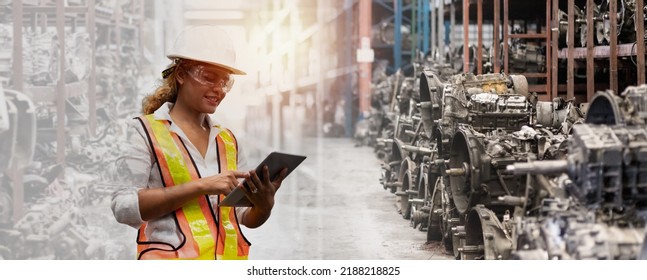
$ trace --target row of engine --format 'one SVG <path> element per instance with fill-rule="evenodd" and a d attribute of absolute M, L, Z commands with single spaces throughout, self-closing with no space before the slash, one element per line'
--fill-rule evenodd
<path fill-rule="evenodd" d="M 598 93 L 588 105 L 582 107 L 559 98 L 548 102 L 538 100 L 536 94 L 530 93 L 525 76 L 497 74 L 476 75 L 470 74 L 445 75 L 441 65 L 418 66 L 413 77 L 405 77 L 398 73 L 382 79 L 374 91 L 373 106 L 379 112 L 371 116 L 373 143 L 378 158 L 384 161 L 380 181 L 384 188 L 394 193 L 398 211 L 413 227 L 426 232 L 428 241 L 441 241 L 449 252 L 459 259 L 633 259 L 639 258 L 645 234 L 643 209 L 647 204 L 647 157 L 647 127 L 644 121 L 647 116 L 647 85 L 629 88 L 619 96 L 608 92 Z"/>
<path fill-rule="evenodd" d="M 128 250 L 128 241 L 135 238 L 115 221 L 109 207 L 110 195 L 115 188 L 116 176 L 120 173 L 114 163 L 121 152 L 126 134 L 125 120 L 112 118 L 99 122 L 98 135 L 93 137 L 83 130 L 88 121 L 77 111 L 72 98 L 68 99 L 66 122 L 65 166 L 57 161 L 57 143 L 53 120 L 56 115 L 51 109 L 52 104 L 34 101 L 25 93 L 8 89 L 0 82 L 0 260 L 7 259 L 133 259 L 135 254 Z"/>

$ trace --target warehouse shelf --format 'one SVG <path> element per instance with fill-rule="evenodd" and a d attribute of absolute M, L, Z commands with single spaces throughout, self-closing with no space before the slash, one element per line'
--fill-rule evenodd
<path fill-rule="evenodd" d="M 510 34 L 507 36 L 511 39 L 544 39 L 548 36 L 547 33 L 527 33 L 525 34 Z"/>
<path fill-rule="evenodd" d="M 24 6 L 23 8 L 23 12 L 26 13 L 56 13 L 57 11 L 57 7 L 55 6 Z M 65 13 L 87 13 L 88 11 L 88 7 L 86 6 L 73 6 L 71 7 L 64 7 L 64 9 L 63 9 Z"/>
<path fill-rule="evenodd" d="M 430 25 L 436 24 L 429 18 L 430 10 L 430 5 L 429 1 L 414 0 L 410 3 L 406 3 L 402 0 L 374 0 L 373 5 L 378 11 L 374 12 L 373 25 L 383 21 L 389 21 L 393 20 L 394 24 L 393 29 L 394 35 L 393 44 L 384 43 L 382 44 L 376 44 L 371 48 L 385 50 L 392 49 L 391 53 L 384 53 L 391 57 L 381 56 L 375 59 L 387 59 L 393 62 L 389 72 L 394 72 L 400 69 L 410 69 L 414 58 L 413 53 L 414 48 L 424 53 L 430 52 L 430 42 L 433 46 L 433 36 L 430 36 Z M 411 27 L 411 38 L 416 41 L 411 43 L 411 49 L 404 49 L 401 28 L 405 23 Z"/>
<path fill-rule="evenodd" d="M 544 0 L 545 5 L 545 9 L 544 13 L 545 17 L 544 26 L 537 29 L 543 29 L 543 32 L 535 32 L 532 30 L 526 30 L 526 33 L 520 34 L 514 34 L 509 31 L 510 21 L 510 0 L 503 0 L 503 40 L 504 60 L 503 64 L 505 73 L 510 73 L 509 68 L 509 52 L 507 50 L 510 39 L 538 39 L 542 40 L 548 50 L 551 45 L 551 41 L 555 38 L 551 37 L 548 26 L 550 25 L 551 4 L 550 0 Z M 552 92 L 551 84 L 553 75 L 551 67 L 546 67 L 545 72 L 535 73 L 522 73 L 528 78 L 543 78 L 543 82 L 536 82 L 528 87 L 530 91 L 540 93 L 538 96 L 540 100 L 548 101 L 552 99 L 556 93 Z M 496 18 L 498 15 L 500 4 L 500 0 L 494 0 L 494 12 Z M 546 50 L 546 65 L 550 60 L 552 53 Z M 499 29 L 498 18 L 495 21 L 495 30 Z M 536 15 L 531 15 L 530 17 L 527 16 L 522 19 L 527 20 Z M 495 44 L 495 53 L 498 53 L 498 44 Z M 498 70 L 495 66 L 495 73 Z M 479 0 L 479 4 L 483 1 Z M 499 38 L 495 34 L 495 38 Z M 478 23 L 483 24 L 482 21 Z"/>
<path fill-rule="evenodd" d="M 109 7 L 96 6 L 95 9 L 97 18 L 102 17 L 109 17 L 113 15 L 114 13 L 114 9 Z"/>
<path fill-rule="evenodd" d="M 550 49 L 552 37 L 546 26 L 550 26 L 551 0 L 545 0 L 521 3 L 507 0 L 457 0 L 451 2 L 455 14 L 440 13 L 442 17 L 451 16 L 452 20 L 451 28 L 454 28 L 454 17 L 461 18 L 463 30 L 463 69 L 469 69 L 471 64 L 469 52 L 470 47 L 469 26 L 476 23 L 478 30 L 477 35 L 476 54 L 476 74 L 484 74 L 484 68 L 483 54 L 485 47 L 483 43 L 483 25 L 486 20 L 492 21 L 493 30 L 493 42 L 502 42 L 492 44 L 493 53 L 503 53 L 502 58 L 497 55 L 492 57 L 493 72 L 509 74 L 524 75 L 535 80 L 529 82 L 529 90 L 538 93 L 539 100 L 551 100 L 554 96 L 551 85 L 554 69 L 548 67 L 542 72 L 534 72 L 516 73 L 510 69 L 510 60 L 509 45 L 512 39 L 534 40 Z M 522 21 L 526 24 L 530 22 L 536 23 L 535 29 L 527 29 L 520 33 L 514 33 L 510 28 L 512 21 Z M 551 51 L 546 51 L 546 63 L 550 62 Z M 476 18 L 471 18 L 472 13 L 476 13 Z"/>
<path fill-rule="evenodd" d="M 640 54 L 645 52 L 645 45 L 640 43 L 619 44 L 615 28 L 611 29 L 609 46 L 593 46 L 593 28 L 587 28 L 587 47 L 579 48 L 574 47 L 575 21 L 575 5 L 591 7 L 595 4 L 593 0 L 572 0 L 564 1 L 554 0 L 520 1 L 500 0 L 452 0 L 450 4 L 456 6 L 455 13 L 441 12 L 443 17 L 452 16 L 463 20 L 464 36 L 462 44 L 465 51 L 463 58 L 464 69 L 470 65 L 468 49 L 469 43 L 469 23 L 475 23 L 474 17 L 470 18 L 470 14 L 476 13 L 476 23 L 479 29 L 476 58 L 477 62 L 477 74 L 483 73 L 479 66 L 483 65 L 482 26 L 485 19 L 491 20 L 494 28 L 494 41 L 503 43 L 502 50 L 508 50 L 510 39 L 536 40 L 545 47 L 545 51 L 547 70 L 543 73 L 512 73 L 508 67 L 509 62 L 508 53 L 504 51 L 503 70 L 499 66 L 499 56 L 493 56 L 494 73 L 502 71 L 507 74 L 522 74 L 534 79 L 531 89 L 538 92 L 541 99 L 547 100 L 565 95 L 568 100 L 584 94 L 586 98 L 577 101 L 584 102 L 589 101 L 596 88 L 596 67 L 593 60 L 607 59 L 609 80 L 609 87 L 615 92 L 619 91 L 618 69 L 618 59 L 622 57 L 635 57 L 637 84 L 645 83 L 645 57 Z M 513 21 L 534 21 L 536 30 L 530 30 L 522 34 L 514 34 L 508 29 Z M 586 60 L 586 87 L 582 90 L 582 82 L 577 80 L 575 76 L 576 60 Z M 560 49 L 558 44 L 560 32 L 559 28 L 553 28 L 562 24 L 568 25 L 568 46 Z M 643 38 L 645 31 L 642 21 L 636 21 L 636 38 Z M 586 8 L 586 24 L 594 27 L 593 8 Z M 568 15 L 567 23 L 560 22 L 560 6 Z M 565 70 L 561 73 L 559 60 L 566 60 Z M 636 17 L 643 18 L 643 9 L 636 9 Z M 617 1 L 610 1 L 610 9 L 617 9 Z M 611 12 L 609 21 L 615 22 L 617 13 Z M 636 7 L 642 7 L 645 0 L 636 0 Z M 494 53 L 500 53 L 500 45 L 494 44 Z M 539 7 L 545 5 L 545 10 Z M 598 68 L 604 67 L 598 63 Z"/>
<path fill-rule="evenodd" d="M 617 47 L 617 57 L 623 57 L 636 56 L 637 52 L 637 44 L 631 43 L 626 44 L 619 44 Z M 595 46 L 592 50 L 592 57 L 598 59 L 607 58 L 607 59 L 611 57 L 611 46 Z M 588 48 L 584 47 L 574 48 L 573 55 L 573 59 L 588 59 Z M 558 58 L 562 59 L 568 58 L 568 48 L 563 48 L 559 50 Z"/>
<path fill-rule="evenodd" d="M 24 83 L 23 71 L 22 44 L 24 22 L 19 20 L 15 22 L 13 38 L 21 43 L 14 42 L 14 57 L 12 78 L 15 89 L 29 94 L 36 102 L 55 102 L 57 107 L 57 119 L 65 119 L 65 105 L 56 100 L 64 100 L 70 97 L 79 95 L 83 93 L 88 95 L 90 106 L 96 106 L 94 83 L 94 60 L 92 59 L 91 69 L 87 80 L 70 84 L 65 84 L 66 78 L 64 64 L 65 59 L 64 52 L 66 27 L 75 28 L 77 21 L 82 21 L 90 37 L 90 43 L 94 42 L 94 29 L 92 25 L 94 9 L 87 8 L 95 4 L 93 0 L 87 2 L 88 6 L 65 6 L 65 1 L 57 0 L 54 6 L 48 6 L 24 5 L 18 1 L 14 2 L 12 12 L 13 18 L 35 17 L 40 14 L 45 16 L 45 20 L 31 21 L 32 27 L 41 27 L 45 28 L 54 24 L 57 31 L 58 45 L 62 46 L 58 57 L 59 65 L 59 75 L 56 79 L 58 84 L 47 86 L 31 86 Z M 57 137 L 58 146 L 57 155 L 57 161 L 63 164 L 65 160 L 65 125 L 58 126 Z M 92 126 L 96 123 L 96 114 L 91 111 L 88 117 Z M 91 56 L 93 59 L 95 49 L 91 47 Z M 67 25 L 71 19 L 72 26 Z M 71 14 L 77 15 L 71 17 Z"/>
<path fill-rule="evenodd" d="M 282 0 L 265 3 L 263 9 L 272 14 L 268 17 L 258 16 L 259 24 L 254 34 L 249 38 L 250 48 L 268 62 L 249 72 L 251 77 L 256 79 L 256 93 L 259 99 L 264 100 L 266 105 L 260 105 L 252 111 L 268 120 L 271 130 L 265 141 L 275 148 L 289 148 L 290 139 L 300 137 L 300 133 L 307 130 L 306 135 L 320 130 L 312 125 L 301 127 L 304 122 L 316 123 L 318 113 L 323 112 L 323 103 L 327 101 L 344 100 L 348 110 L 352 109 L 352 77 L 354 73 L 347 68 L 355 66 L 355 54 L 354 50 L 358 47 L 357 27 L 354 23 L 357 19 L 359 0 L 345 1 L 300 1 Z M 305 105 L 306 99 L 309 107 L 303 118 L 295 123 L 288 122 L 286 116 L 297 116 L 299 103 Z M 355 119 L 351 117 L 347 117 L 345 127 L 352 132 Z M 341 87 L 345 90 L 327 90 L 331 86 Z M 249 124 L 251 130 L 256 130 L 257 125 Z"/>
<path fill-rule="evenodd" d="M 58 97 L 57 94 L 57 90 L 58 90 L 56 86 L 24 86 L 23 93 L 29 96 L 34 100 L 38 102 L 56 102 Z M 80 96 L 87 93 L 89 89 L 87 81 L 81 81 L 79 82 L 65 83 L 65 90 L 67 98 L 75 97 Z"/>
<path fill-rule="evenodd" d="M 65 121 L 66 115 L 66 102 L 62 102 L 71 97 L 83 94 L 87 94 L 91 109 L 96 107 L 94 71 L 94 28 L 93 24 L 94 16 L 94 9 L 87 8 L 94 5 L 94 0 L 88 0 L 85 6 L 66 6 L 64 0 L 56 0 L 54 5 L 35 5 L 38 3 L 13 1 L 11 12 L 14 20 L 13 37 L 14 42 L 13 46 L 12 81 L 13 89 L 27 94 L 36 102 L 52 102 L 56 104 L 56 117 L 58 121 L 56 125 L 56 162 L 65 166 L 66 130 Z M 56 84 L 45 86 L 33 86 L 25 84 L 23 58 L 23 34 L 25 25 L 34 28 L 41 27 L 43 31 L 49 26 L 55 26 L 57 35 L 57 43 L 60 48 L 57 53 L 58 59 L 58 77 L 54 77 Z M 66 26 L 75 29 L 78 20 L 83 22 L 88 33 L 91 44 L 91 68 L 88 78 L 84 81 L 66 84 L 65 53 L 65 37 Z M 22 179 L 22 170 L 13 168 L 11 176 L 14 180 L 14 219 L 20 218 L 24 210 L 24 195 Z M 89 121 L 92 127 L 96 122 L 96 112 L 90 110 Z M 45 20 L 39 19 L 37 15 L 45 15 Z M 67 26 L 68 22 L 72 26 Z"/>
<path fill-rule="evenodd" d="M 115 2 L 115 8 L 95 6 L 95 0 L 88 0 L 82 5 L 71 5 L 71 1 L 55 0 L 50 2 L 34 1 L 13 1 L 11 8 L 6 10 L 13 19 L 13 39 L 12 84 L 13 89 L 24 93 L 35 102 L 54 103 L 57 122 L 56 127 L 51 128 L 52 138 L 56 143 L 56 163 L 66 166 L 66 139 L 69 129 L 66 124 L 66 100 L 73 97 L 87 96 L 88 106 L 87 126 L 92 137 L 96 134 L 97 120 L 96 111 L 97 107 L 96 88 L 96 45 L 97 37 L 95 31 L 101 26 L 112 30 L 114 36 L 108 36 L 109 40 L 114 37 L 116 42 L 107 42 L 107 44 L 120 45 L 122 29 L 130 31 L 140 38 L 136 43 L 141 44 L 141 24 L 143 20 L 143 9 L 144 1 L 132 1 L 132 11 L 122 12 L 119 2 Z M 26 30 L 37 30 L 44 31 L 49 29 L 56 28 L 56 44 L 60 47 L 56 54 L 58 63 L 58 77 L 52 77 L 56 84 L 37 86 L 28 84 L 24 76 L 23 37 Z M 66 32 L 75 31 L 82 26 L 88 34 L 90 45 L 90 69 L 88 74 L 82 81 L 67 82 L 65 63 L 66 59 L 65 48 Z M 22 216 L 24 204 L 22 176 L 22 171 L 15 168 L 9 171 L 10 177 L 14 179 L 14 219 Z"/>
<path fill-rule="evenodd" d="M 619 57 L 633 56 L 645 53 L 645 44 L 618 44 L 617 28 L 611 28 L 609 36 L 610 41 L 608 46 L 594 46 L 593 37 L 594 37 L 593 28 L 587 28 L 587 40 L 585 48 L 577 48 L 573 45 L 575 30 L 575 0 L 568 0 L 567 12 L 568 16 L 568 44 L 567 48 L 557 49 L 557 39 L 553 43 L 553 67 L 557 67 L 558 59 L 567 59 L 567 98 L 573 98 L 575 91 L 574 70 L 576 65 L 575 59 L 586 59 L 586 86 L 587 100 L 590 100 L 596 88 L 594 59 L 608 59 L 609 87 L 614 93 L 619 93 L 618 62 Z M 637 84 L 645 84 L 645 59 L 644 55 L 638 55 L 636 65 L 636 78 Z M 592 0 L 585 0 L 586 14 L 586 23 L 589 27 L 594 26 L 593 7 L 596 3 Z M 609 7 L 610 11 L 609 16 L 609 22 L 617 22 L 617 0 L 611 0 Z M 636 38 L 644 38 L 645 33 L 644 22 L 640 20 L 636 22 Z M 553 0 L 553 26 L 559 25 L 558 11 L 559 13 L 558 0 Z M 644 12 L 642 8 L 636 9 L 636 17 L 643 18 Z M 643 7 L 644 5 L 644 0 L 636 0 L 636 7 Z M 558 29 L 553 31 L 557 37 Z M 553 73 L 555 78 L 557 73 Z"/>

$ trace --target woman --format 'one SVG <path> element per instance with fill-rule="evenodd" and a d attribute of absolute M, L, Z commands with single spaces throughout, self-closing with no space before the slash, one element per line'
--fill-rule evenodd
<path fill-rule="evenodd" d="M 244 75 L 244 72 L 235 68 L 235 52 L 226 33 L 219 28 L 212 26 L 199 26 L 187 29 L 181 33 L 167 57 L 174 61 L 162 74 L 164 83 L 151 95 L 143 100 L 143 111 L 145 115 L 134 119 L 130 124 L 128 149 L 118 162 L 121 177 L 127 180 L 113 193 L 111 206 L 117 221 L 138 229 L 137 245 L 138 259 L 247 259 L 250 244 L 241 233 L 239 223 L 251 228 L 259 227 L 269 218 L 274 202 L 274 194 L 287 174 L 285 169 L 275 181 L 270 182 L 267 167 L 262 181 L 254 170 L 242 173 L 238 168 L 246 168 L 245 160 L 241 156 L 236 139 L 230 131 L 214 123 L 210 118 L 233 85 L 233 74 Z M 248 182 L 249 189 L 242 188 L 254 206 L 246 208 L 218 207 L 218 203 L 236 187 L 241 187 L 242 178 Z"/>

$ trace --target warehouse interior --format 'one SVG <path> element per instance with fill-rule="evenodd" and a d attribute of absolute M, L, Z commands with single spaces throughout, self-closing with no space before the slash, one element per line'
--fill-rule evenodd
<path fill-rule="evenodd" d="M 265 1 L 79 0 L 0 0 L 0 247 L 0 259 L 135 259 L 137 230 L 116 222 L 109 206 L 116 179 L 124 174 L 116 164 L 127 138 L 126 121 L 141 115 L 141 101 L 159 85 L 162 71 L 172 62 L 165 56 L 176 35 L 190 25 L 221 25 L 229 34 L 237 51 L 237 66 L 248 74 L 236 77 L 235 86 L 213 116 L 234 132 L 252 166 L 273 150 L 309 156 L 277 195 L 277 209 L 265 226 L 245 232 L 259 243 L 255 259 L 646 259 L 647 179 L 647 86 L 645 82 L 645 28 L 647 8 L 643 0 L 269 0 Z M 361 231 L 340 233 L 338 228 L 358 226 Z M 347 234 L 334 240 L 330 235 Z"/>

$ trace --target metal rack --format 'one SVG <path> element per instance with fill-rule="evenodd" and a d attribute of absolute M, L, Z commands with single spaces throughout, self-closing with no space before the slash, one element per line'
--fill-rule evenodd
<path fill-rule="evenodd" d="M 567 48 L 558 50 L 554 41 L 553 45 L 554 53 L 552 61 L 553 65 L 557 65 L 559 59 L 567 58 L 567 98 L 573 98 L 575 93 L 574 71 L 575 65 L 575 60 L 585 59 L 587 72 L 586 84 L 587 100 L 590 100 L 596 89 L 594 73 L 595 59 L 608 59 L 609 65 L 609 88 L 617 93 L 620 91 L 618 80 L 618 57 L 636 56 L 636 64 L 637 84 L 641 84 L 645 83 L 645 58 L 644 54 L 645 46 L 643 39 L 645 34 L 644 22 L 641 20 L 636 20 L 636 37 L 638 41 L 636 44 L 618 44 L 617 32 L 617 28 L 610 28 L 610 39 L 609 46 L 594 46 L 593 41 L 593 28 L 587 28 L 587 41 L 586 48 L 575 48 L 573 43 L 574 41 L 574 12 L 575 0 L 568 0 L 568 12 L 569 42 Z M 593 0 L 586 0 L 586 23 L 588 27 L 593 26 L 594 22 L 592 5 L 596 5 Z M 617 22 L 617 0 L 612 0 L 610 3 L 610 22 Z M 553 24 L 557 24 L 557 14 L 559 10 L 559 0 L 553 0 Z M 636 8 L 636 18 L 643 18 L 644 12 L 642 8 Z M 636 0 L 636 7 L 644 7 L 644 0 Z"/>
<path fill-rule="evenodd" d="M 90 37 L 90 41 L 94 43 L 93 10 L 94 0 L 88 0 L 86 6 L 67 7 L 64 0 L 57 0 L 55 6 L 26 6 L 20 1 L 13 1 L 12 7 L 13 27 L 13 46 L 12 81 L 13 89 L 25 93 L 34 100 L 48 102 L 55 102 L 57 119 L 56 130 L 57 155 L 55 160 L 60 164 L 65 164 L 66 131 L 65 123 L 66 111 L 66 99 L 86 91 L 90 104 L 90 108 L 96 108 L 94 84 L 94 59 L 92 62 L 90 75 L 88 81 L 73 83 L 65 83 L 65 29 L 66 19 L 70 19 L 74 26 L 81 17 L 86 17 L 86 26 Z M 55 86 L 28 86 L 24 85 L 23 68 L 23 46 L 22 41 L 25 15 L 32 15 L 36 18 L 35 14 L 45 14 L 45 19 L 41 23 L 44 28 L 50 24 L 49 17 L 54 16 L 60 50 L 59 57 L 59 76 Z M 23 170 L 13 166 L 9 172 L 13 181 L 14 191 L 14 219 L 18 219 L 24 211 Z M 89 120 L 92 132 L 96 125 L 96 117 L 95 110 L 90 110 Z M 31 23 L 35 25 L 36 21 L 32 19 Z M 94 57 L 94 48 L 92 48 L 92 57 Z"/>
<path fill-rule="evenodd" d="M 393 61 L 392 68 L 393 72 L 404 67 L 408 67 L 410 62 L 415 58 L 415 51 L 418 50 L 426 54 L 436 45 L 434 33 L 436 21 L 429 1 L 415 0 L 405 5 L 404 0 L 374 0 L 372 4 L 374 10 L 372 22 L 374 24 L 378 23 L 383 20 L 394 20 L 394 44 L 375 45 L 371 47 L 378 49 L 389 49 L 393 52 L 391 58 L 385 57 L 379 57 L 383 59 L 388 59 Z M 402 35 L 401 29 L 404 23 L 411 26 L 412 37 L 411 42 L 411 49 L 406 49 L 403 45 Z"/>
<path fill-rule="evenodd" d="M 56 0 L 54 6 L 45 4 L 41 1 L 34 1 L 26 3 L 22 1 L 12 1 L 13 35 L 12 88 L 28 95 L 36 102 L 49 102 L 56 103 L 56 116 L 57 120 L 55 129 L 56 139 L 56 162 L 64 166 L 66 162 L 66 134 L 68 133 L 65 121 L 66 117 L 66 104 L 68 98 L 85 94 L 88 101 L 88 129 L 90 136 L 96 136 L 97 123 L 96 68 L 96 26 L 103 25 L 114 29 L 117 45 L 121 44 L 121 28 L 129 28 L 138 32 L 140 47 L 143 39 L 140 35 L 143 22 L 143 9 L 144 1 L 133 1 L 131 5 L 139 5 L 139 15 L 121 14 L 120 3 L 116 1 L 116 14 L 95 6 L 95 0 L 86 0 L 84 6 L 67 6 L 65 0 Z M 25 26 L 39 27 L 43 29 L 56 25 L 57 40 L 60 47 L 58 56 L 59 66 L 59 75 L 55 85 L 45 86 L 38 86 L 26 85 L 24 80 L 23 41 L 24 30 Z M 76 29 L 80 24 L 84 25 L 89 36 L 91 53 L 90 57 L 91 63 L 87 80 L 76 82 L 66 83 L 65 62 L 65 36 L 66 28 Z M 14 219 L 20 218 L 24 210 L 23 170 L 12 166 L 8 172 L 13 181 L 14 191 Z"/>
<path fill-rule="evenodd" d="M 76 22 L 81 16 L 86 17 L 86 27 L 90 36 L 90 41 L 94 42 L 93 18 L 93 9 L 87 7 L 94 6 L 94 0 L 88 0 L 87 6 L 66 7 L 64 0 L 56 0 L 56 6 L 26 6 L 20 1 L 13 1 L 14 37 L 14 54 L 12 80 L 14 89 L 28 94 L 33 100 L 56 103 L 57 125 L 56 129 L 57 149 L 57 163 L 65 164 L 65 139 L 66 129 L 64 120 L 66 115 L 66 108 L 65 99 L 86 92 L 90 105 L 96 107 L 94 84 L 94 59 L 92 63 L 90 77 L 87 82 L 66 83 L 65 68 L 65 30 L 66 18 L 70 18 L 72 22 Z M 41 23 L 45 28 L 49 23 L 48 17 L 55 16 L 57 35 L 60 48 L 59 60 L 59 76 L 55 86 L 25 86 L 23 75 L 23 47 L 22 43 L 24 23 L 22 19 L 29 14 L 43 14 L 47 18 Z M 93 127 L 96 123 L 96 116 L 93 110 L 90 110 L 89 121 Z M 92 47 L 92 58 L 95 54 Z"/>
<path fill-rule="evenodd" d="M 610 88 L 615 92 L 619 92 L 618 70 L 620 57 L 636 57 L 636 64 L 637 84 L 645 83 L 645 56 L 636 54 L 644 54 L 645 44 L 641 43 L 645 33 L 644 23 L 640 20 L 636 21 L 636 35 L 638 42 L 634 44 L 618 44 L 617 31 L 614 27 L 610 29 L 610 39 L 609 46 L 593 46 L 593 28 L 587 28 L 587 47 L 578 48 L 574 47 L 575 21 L 574 14 L 575 0 L 567 0 L 561 2 L 557 0 L 545 0 L 545 24 L 540 27 L 543 31 L 539 32 L 522 34 L 511 34 L 509 30 L 510 18 L 513 13 L 517 19 L 532 19 L 526 16 L 537 17 L 526 8 L 517 7 L 513 10 L 509 9 L 510 0 L 504 0 L 501 8 L 501 0 L 491 0 L 486 3 L 492 5 L 484 8 L 484 0 L 460 0 L 451 2 L 452 6 L 460 2 L 463 6 L 455 15 L 462 15 L 464 32 L 464 38 L 463 42 L 464 54 L 463 62 L 465 67 L 469 67 L 469 30 L 470 16 L 470 7 L 476 6 L 477 17 L 476 22 L 479 30 L 477 50 L 477 73 L 482 74 L 482 29 L 484 18 L 483 13 L 493 6 L 492 13 L 487 13 L 486 18 L 493 20 L 494 34 L 494 42 L 499 41 L 499 31 L 503 36 L 503 49 L 507 51 L 509 39 L 521 39 L 542 40 L 546 48 L 546 61 L 549 66 L 544 73 L 510 73 L 508 52 L 504 51 L 503 71 L 507 74 L 520 74 L 530 78 L 540 78 L 546 82 L 529 85 L 529 90 L 540 93 L 539 98 L 543 100 L 549 100 L 559 96 L 564 96 L 568 99 L 573 99 L 577 93 L 587 92 L 579 102 L 588 102 L 596 90 Z M 558 44 L 559 30 L 559 7 L 567 1 L 568 19 L 568 46 L 560 49 Z M 600 87 L 596 88 L 594 72 L 596 60 L 608 60 L 609 82 L 608 86 L 598 83 Z M 576 84 L 575 73 L 579 60 L 586 60 L 586 84 Z M 593 0 L 585 0 L 587 9 L 587 26 L 593 26 Z M 610 22 L 616 22 L 617 0 L 612 0 L 610 4 Z M 566 78 L 559 76 L 559 60 L 566 60 Z M 498 56 L 494 55 L 494 72 L 500 72 Z M 639 8 L 635 10 L 637 19 L 643 17 L 643 9 Z M 493 44 L 494 53 L 500 53 L 499 44 Z M 636 0 L 636 7 L 643 7 L 644 0 Z M 499 25 L 503 15 L 503 27 Z M 525 5 L 532 3 L 523 1 Z"/>
<path fill-rule="evenodd" d="M 458 1 L 452 1 L 450 5 L 462 4 L 456 15 L 461 15 L 462 19 L 463 35 L 463 59 L 464 69 L 468 69 L 470 64 L 469 57 L 469 24 L 474 21 L 470 17 L 472 8 L 476 6 L 475 10 L 476 14 L 476 23 L 478 30 L 476 60 L 476 74 L 483 74 L 483 25 L 485 20 L 491 20 L 494 32 L 493 37 L 493 54 L 499 54 L 502 47 L 498 44 L 500 37 L 502 42 L 503 56 L 503 72 L 507 74 L 517 74 L 526 76 L 528 78 L 539 78 L 545 81 L 529 85 L 529 90 L 539 93 L 540 100 L 551 100 L 554 91 L 551 86 L 554 69 L 547 67 L 546 72 L 537 72 L 511 73 L 509 66 L 509 40 L 514 39 L 542 40 L 548 49 L 551 45 L 551 34 L 545 26 L 550 26 L 551 0 L 545 0 L 545 23 L 532 32 L 520 33 L 512 34 L 509 27 L 511 22 L 510 0 L 491 0 L 484 4 L 484 0 L 460 0 Z M 527 21 L 537 19 L 536 15 L 527 11 L 520 10 L 524 7 L 516 6 L 514 10 L 516 15 L 515 19 Z M 493 69 L 496 74 L 501 71 L 501 62 L 498 55 L 493 55 Z M 546 55 L 547 61 L 550 61 L 551 52 L 547 51 Z M 484 14 L 486 3 L 491 12 Z M 454 12 L 450 16 L 455 17 Z M 451 27 L 454 28 L 453 22 Z"/>
<path fill-rule="evenodd" d="M 544 31 L 540 33 L 512 34 L 508 31 L 509 23 L 509 0 L 503 0 L 504 18 L 503 26 L 504 24 L 503 40 L 503 49 L 507 51 L 509 39 L 513 39 L 517 38 L 524 39 L 544 39 L 546 47 L 551 44 L 551 34 L 546 27 L 550 25 L 550 0 L 545 0 L 546 4 L 546 17 Z M 529 85 L 529 91 L 542 92 L 546 94 L 540 95 L 540 99 L 552 99 L 551 84 L 551 77 L 552 71 L 550 67 L 546 67 L 546 72 L 540 73 L 519 73 L 529 78 L 545 78 L 545 83 L 541 84 Z M 504 51 L 504 71 L 507 75 L 509 72 L 509 52 Z M 546 54 L 546 61 L 550 61 L 551 57 L 551 53 L 547 51 Z M 495 8 L 495 18 L 497 18 L 497 13 L 500 11 Z M 500 0 L 494 0 L 496 7 Z M 499 27 L 495 25 L 494 29 L 498 30 Z"/>

